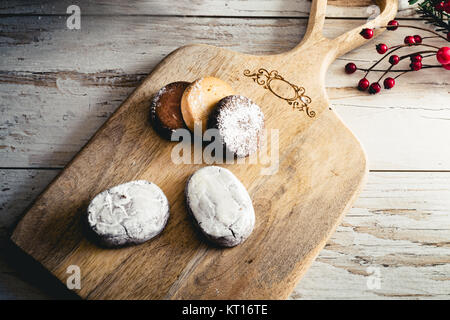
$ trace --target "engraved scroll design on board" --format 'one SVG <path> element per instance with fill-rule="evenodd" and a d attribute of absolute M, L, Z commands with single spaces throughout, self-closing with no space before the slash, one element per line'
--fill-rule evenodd
<path fill-rule="evenodd" d="M 270 71 L 270 72 L 263 68 L 261 68 L 256 72 L 252 72 L 247 69 L 243 71 L 244 76 L 252 78 L 254 82 L 273 93 L 277 97 L 284 100 L 295 109 L 300 111 L 304 111 L 311 118 L 315 117 L 316 112 L 312 110 L 308 106 L 312 101 L 310 97 L 305 95 L 305 88 L 296 85 L 289 82 L 279 75 L 278 71 L 274 70 Z M 275 91 L 273 84 L 274 81 L 280 81 L 290 86 L 293 91 L 293 95 L 287 97 Z"/>

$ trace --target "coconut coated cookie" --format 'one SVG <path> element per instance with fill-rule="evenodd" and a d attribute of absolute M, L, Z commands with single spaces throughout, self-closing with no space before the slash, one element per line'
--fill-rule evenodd
<path fill-rule="evenodd" d="M 88 222 L 89 226 L 105 245 L 114 247 L 131 244 L 137 244 L 142 243 L 158 235 L 164 228 L 167 222 L 169 215 L 169 206 L 168 201 L 162 190 L 156 184 L 143 180 L 139 180 L 126 183 L 113 187 L 98 194 L 91 202 L 88 208 Z"/>
<path fill-rule="evenodd" d="M 263 136 L 264 130 L 264 115 L 260 107 L 247 97 L 236 95 L 231 95 L 220 100 L 211 116 L 210 123 L 211 127 L 218 129 L 221 140 L 227 151 L 232 153 L 240 158 L 245 157 L 257 151 Z"/>
<path fill-rule="evenodd" d="M 251 199 L 246 189 L 234 174 L 227 169 L 215 166 L 207 166 L 197 171 L 188 179 L 185 190 L 186 199 L 188 210 L 192 215 L 195 222 L 206 237 L 220 246 L 231 247 L 235 246 L 243 242 L 251 233 L 254 227 L 255 221 L 255 214 Z"/>

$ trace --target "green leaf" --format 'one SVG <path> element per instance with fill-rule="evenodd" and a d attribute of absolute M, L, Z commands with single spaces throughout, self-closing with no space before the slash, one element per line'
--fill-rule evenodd
<path fill-rule="evenodd" d="M 412 5 L 418 2 L 420 0 L 410 0 L 408 1 L 410 5 Z"/>

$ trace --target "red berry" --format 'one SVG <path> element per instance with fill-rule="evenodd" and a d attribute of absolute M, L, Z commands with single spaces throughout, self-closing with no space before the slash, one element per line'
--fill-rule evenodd
<path fill-rule="evenodd" d="M 385 44 L 381 44 L 383 43 L 376 45 L 376 49 L 379 54 L 383 54 L 387 52 L 388 50 L 388 46 Z"/>
<path fill-rule="evenodd" d="M 422 63 L 418 61 L 414 62 L 413 61 L 410 65 L 410 67 L 413 71 L 417 71 L 421 69 L 422 67 Z"/>
<path fill-rule="evenodd" d="M 413 36 L 406 36 L 404 39 L 404 43 L 408 45 L 413 45 L 415 44 L 415 40 Z"/>
<path fill-rule="evenodd" d="M 419 54 L 417 54 L 410 57 L 411 62 L 421 62 L 423 57 Z"/>
<path fill-rule="evenodd" d="M 442 66 L 447 70 L 450 70 L 450 64 L 447 64 L 445 65 Z"/>
<path fill-rule="evenodd" d="M 374 34 L 372 29 L 364 28 L 366 29 L 363 29 L 360 33 L 360 35 L 364 37 L 366 39 L 371 39 L 373 37 L 373 33 Z"/>
<path fill-rule="evenodd" d="M 414 39 L 416 44 L 418 44 L 422 43 L 422 37 L 419 35 L 414 35 Z"/>
<path fill-rule="evenodd" d="M 384 88 L 386 89 L 390 89 L 394 87 L 395 83 L 395 79 L 390 77 L 389 77 L 384 80 Z"/>
<path fill-rule="evenodd" d="M 392 20 L 388 22 L 388 26 L 389 26 L 391 27 L 387 27 L 387 30 L 393 31 L 398 29 L 399 24 L 398 21 L 394 20 Z"/>
<path fill-rule="evenodd" d="M 392 65 L 394 65 L 398 64 L 400 60 L 399 56 L 395 55 L 391 55 L 393 56 L 390 56 L 389 61 Z"/>
<path fill-rule="evenodd" d="M 370 85 L 369 81 L 365 78 L 364 78 L 359 81 L 358 86 L 357 88 L 361 91 L 365 91 L 369 86 Z"/>
<path fill-rule="evenodd" d="M 443 11 L 444 9 L 444 2 L 439 2 L 435 5 L 435 9 L 438 11 Z"/>
<path fill-rule="evenodd" d="M 439 63 L 440 63 L 443 65 L 450 64 L 450 48 L 448 47 L 443 47 L 439 49 L 436 55 L 436 57 Z"/>
<path fill-rule="evenodd" d="M 350 74 L 354 73 L 357 69 L 356 65 L 354 63 L 350 62 L 351 63 L 346 64 L 345 68 L 345 72 L 348 74 Z"/>
<path fill-rule="evenodd" d="M 376 94 L 380 92 L 381 88 L 381 87 L 378 82 L 374 82 L 376 83 L 372 83 L 369 88 L 369 93 L 372 94 Z"/>
<path fill-rule="evenodd" d="M 450 1 L 446 1 L 444 4 L 444 8 L 443 8 L 446 13 L 450 13 Z"/>

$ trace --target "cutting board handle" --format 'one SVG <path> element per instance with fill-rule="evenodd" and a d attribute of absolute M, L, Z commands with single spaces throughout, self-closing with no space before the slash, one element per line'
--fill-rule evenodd
<path fill-rule="evenodd" d="M 301 47 L 306 43 L 310 42 L 325 41 L 328 47 L 333 48 L 335 54 L 334 59 L 364 44 L 366 40 L 359 34 L 363 28 L 370 28 L 374 29 L 374 36 L 378 36 L 385 29 L 379 29 L 379 27 L 387 25 L 387 23 L 395 17 L 398 6 L 398 0 L 381 0 L 375 1 L 380 8 L 381 12 L 375 19 L 367 21 L 364 25 L 353 29 L 333 39 L 328 39 L 324 37 L 322 32 L 326 13 L 327 0 L 313 0 L 306 33 L 302 42 L 294 50 Z"/>

